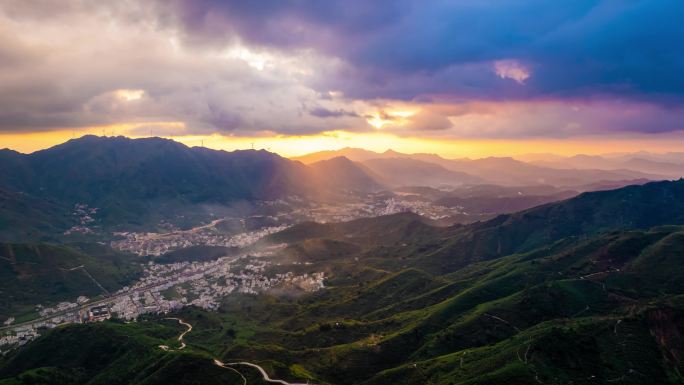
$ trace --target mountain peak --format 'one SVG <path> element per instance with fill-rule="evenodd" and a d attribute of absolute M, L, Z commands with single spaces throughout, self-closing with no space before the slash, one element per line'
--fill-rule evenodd
<path fill-rule="evenodd" d="M 382 153 L 382 155 L 389 156 L 398 157 L 405 156 L 407 155 L 396 151 L 392 149 L 389 149 Z"/>
<path fill-rule="evenodd" d="M 319 161 L 313 164 L 326 162 L 333 163 L 353 163 L 350 159 L 345 156 L 344 156 L 340 155 L 342 156 L 338 156 L 328 159 Z"/>
<path fill-rule="evenodd" d="M 164 145 L 168 146 L 170 145 L 178 147 L 188 148 L 187 146 L 179 142 L 169 139 L 158 137 L 130 138 L 125 136 L 99 136 L 89 134 L 77 138 L 71 139 L 64 143 L 37 152 L 51 151 L 59 149 L 79 147 L 78 148 L 86 149 L 91 146 L 119 146 L 134 145 L 159 146 Z"/>

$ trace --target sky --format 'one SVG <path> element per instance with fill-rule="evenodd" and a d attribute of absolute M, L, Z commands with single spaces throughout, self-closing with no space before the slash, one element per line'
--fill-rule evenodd
<path fill-rule="evenodd" d="M 658 152 L 684 150 L 684 2 L 678 0 L 543 1 L 539 0 L 254 0 L 164 0 L 107 2 L 83 0 L 5 0 L 0 3 L 0 146 L 28 153 L 85 134 L 169 137 L 187 144 L 226 149 L 263 148 L 288 156 L 344 147 L 362 147 L 377 151 L 434 152 L 450 156 L 510 155 L 539 152 L 566 154 L 648 150 Z"/>

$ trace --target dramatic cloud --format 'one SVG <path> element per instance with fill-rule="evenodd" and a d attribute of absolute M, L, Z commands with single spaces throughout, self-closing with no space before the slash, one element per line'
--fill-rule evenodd
<path fill-rule="evenodd" d="M 336 94 L 322 95 L 307 84 L 318 66 L 334 69 L 336 60 L 311 52 L 300 52 L 289 54 L 252 49 L 237 42 L 227 43 L 219 48 L 192 48 L 179 40 L 177 31 L 160 23 L 158 9 L 127 3 L 123 5 L 104 5 L 97 2 L 65 2 L 65 7 L 52 13 L 42 10 L 41 4 L 22 2 L 0 4 L 0 53 L 2 70 L 0 74 L 0 131 L 44 130 L 128 123 L 182 122 L 187 134 L 215 132 L 245 134 L 272 132 L 287 134 L 304 134 L 336 129 L 359 130 L 368 129 L 366 122 L 352 112 L 332 115 L 325 119 L 310 115 L 309 110 L 314 106 L 332 111 L 346 111 L 350 104 Z M 177 125 L 173 125 L 175 134 L 179 134 Z"/>
<path fill-rule="evenodd" d="M 498 137 L 564 137 L 582 134 L 659 133 L 684 130 L 684 53 L 679 48 L 684 42 L 684 3 L 678 0 L 586 0 L 559 2 L 540 0 L 430 0 L 335 0 L 327 1 L 275 0 L 195 0 L 102 2 L 93 0 L 66 0 L 58 2 L 10 0 L 0 3 L 0 131 L 14 132 L 126 124 L 181 134 L 218 133 L 237 135 L 296 135 L 335 131 L 379 131 L 404 134 Z"/>
<path fill-rule="evenodd" d="M 490 97 L 515 85 L 497 84 L 490 71 L 491 63 L 501 60 L 522 61 L 540 72 L 529 85 L 530 93 L 509 95 L 521 97 L 539 97 L 554 94 L 578 96 L 611 93 L 636 97 L 656 97 L 680 100 L 684 89 L 684 82 L 679 75 L 684 63 L 684 54 L 675 49 L 684 42 L 684 26 L 678 19 L 684 12 L 684 3 L 677 0 L 650 1 L 584 0 L 569 2 L 551 2 L 543 0 L 445 1 L 349 1 L 304 2 L 295 0 L 259 2 L 198 0 L 177 2 L 168 20 L 180 27 L 186 40 L 194 43 L 221 44 L 232 38 L 264 47 L 287 50 L 308 48 L 339 58 L 350 64 L 354 78 L 331 79 L 331 83 L 341 87 L 350 95 L 408 98 L 423 94 L 441 93 L 447 90 L 470 97 Z M 387 86 L 389 82 L 408 81 L 411 89 Z"/>
<path fill-rule="evenodd" d="M 602 101 L 547 101 L 535 103 L 519 102 L 483 102 L 467 103 L 449 111 L 453 106 L 435 108 L 437 112 L 449 117 L 453 127 L 452 132 L 454 136 L 475 138 L 482 137 L 524 138 L 542 137 L 553 138 L 568 138 L 579 135 L 603 135 L 618 132 L 623 136 L 640 133 L 659 134 L 683 129 L 684 110 L 680 108 L 672 108 L 649 104 L 621 101 Z"/>

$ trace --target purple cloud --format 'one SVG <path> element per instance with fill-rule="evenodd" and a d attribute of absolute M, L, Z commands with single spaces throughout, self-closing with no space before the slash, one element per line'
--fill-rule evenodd
<path fill-rule="evenodd" d="M 680 101 L 684 92 L 684 79 L 680 74 L 684 66 L 684 54 L 675 48 L 684 43 L 684 25 L 679 20 L 684 11 L 684 3 L 676 0 L 652 1 L 585 0 L 570 2 L 552 2 L 540 0 L 454 1 L 342 1 L 316 2 L 286 1 L 246 2 L 238 0 L 220 1 L 177 1 L 174 16 L 189 41 L 222 44 L 231 37 L 253 44 L 278 49 L 312 49 L 341 58 L 349 64 L 352 78 L 330 79 L 319 86 L 336 87 L 351 96 L 411 99 L 425 94 L 450 93 L 470 98 L 513 98 L 570 97 L 607 94 L 661 102 Z M 518 90 L 517 84 L 503 81 L 490 69 L 503 59 L 527 64 L 526 91 Z M 393 83 L 409 83 L 402 87 Z"/>

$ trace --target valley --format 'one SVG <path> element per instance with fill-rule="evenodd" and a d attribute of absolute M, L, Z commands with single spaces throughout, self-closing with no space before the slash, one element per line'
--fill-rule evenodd
<path fill-rule="evenodd" d="M 0 385 L 42 375 L 63 377 L 68 384 L 96 374 L 98 380 L 86 383 L 160 383 L 201 370 L 219 383 L 404 384 L 426 383 L 499 384 L 557 383 L 596 384 L 611 382 L 642 383 L 676 383 L 681 378 L 680 321 L 683 316 L 680 250 L 684 250 L 684 186 L 681 181 L 612 180 L 588 186 L 538 184 L 445 183 L 437 178 L 460 178 L 459 174 L 439 172 L 421 181 L 427 185 L 402 186 L 379 175 L 381 162 L 362 166 L 340 159 L 316 166 L 314 189 L 295 187 L 275 196 L 255 191 L 251 197 L 222 202 L 219 193 L 201 200 L 155 196 L 146 208 L 132 211 L 124 201 L 78 199 L 55 207 L 65 207 L 64 227 L 56 231 L 23 220 L 1 250 L 2 291 L 10 295 L 0 305 Z M 101 351 L 119 345 L 121 352 L 108 353 L 108 361 L 94 365 L 83 352 Z M 31 199 L 61 201 L 72 192 L 41 192 Z M 420 165 L 420 173 L 431 173 L 435 166 Z M 5 212 L 22 208 L 9 201 Z M 54 344 L 60 346 L 58 355 L 48 354 Z M 306 174 L 303 164 L 290 166 Z M 339 189 L 341 181 L 355 188 Z M 400 167 L 418 166 L 402 160 Z M 126 345 L 114 342 L 126 335 Z M 65 347 L 86 345 L 84 350 Z"/>

